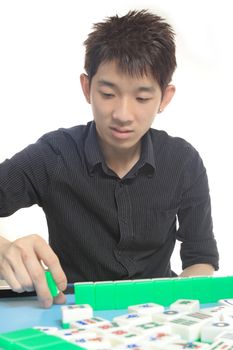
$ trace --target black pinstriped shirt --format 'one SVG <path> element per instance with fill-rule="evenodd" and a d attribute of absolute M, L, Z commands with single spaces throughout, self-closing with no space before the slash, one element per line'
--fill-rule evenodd
<path fill-rule="evenodd" d="M 205 168 L 197 151 L 183 139 L 169 136 L 166 132 L 151 129 L 143 136 L 140 160 L 122 180 L 106 166 L 98 141 L 94 121 L 86 124 L 68 129 L 60 129 L 42 136 L 39 140 L 0 165 L 0 216 L 8 216 L 20 208 L 38 204 L 44 211 L 48 224 L 50 245 L 58 256 L 69 281 L 88 281 L 167 277 L 171 276 L 170 259 L 176 239 L 181 241 L 181 256 L 183 268 L 198 263 L 210 263 L 218 270 L 218 252 L 212 229 L 211 209 L 207 176 Z"/>

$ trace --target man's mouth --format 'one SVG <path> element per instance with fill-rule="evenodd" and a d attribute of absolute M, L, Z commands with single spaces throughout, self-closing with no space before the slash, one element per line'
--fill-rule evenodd
<path fill-rule="evenodd" d="M 126 129 L 114 127 L 109 128 L 114 131 L 119 133 L 123 133 L 124 134 L 125 133 L 129 133 L 133 131 L 129 129 Z"/>
<path fill-rule="evenodd" d="M 117 138 L 122 138 L 120 139 L 126 138 L 134 131 L 130 129 L 121 128 L 117 127 L 110 127 L 111 133 L 112 131 L 112 136 L 116 137 Z"/>

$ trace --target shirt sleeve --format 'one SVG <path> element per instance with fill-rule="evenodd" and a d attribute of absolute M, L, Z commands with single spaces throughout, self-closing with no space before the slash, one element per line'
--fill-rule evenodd
<path fill-rule="evenodd" d="M 28 207 L 34 204 L 41 206 L 52 176 L 57 160 L 57 155 L 54 151 L 49 143 L 40 139 L 34 144 L 30 145 L 20 152 L 14 155 L 11 159 L 7 159 L 2 163 L 0 165 L 0 217 L 9 216 L 19 209 Z"/>
<path fill-rule="evenodd" d="M 183 183 L 183 190 L 181 202 L 181 205 L 178 212 L 178 217 L 179 227 L 177 233 L 177 239 L 181 241 L 181 252 L 182 268 L 184 269 L 194 264 L 203 263 L 211 264 L 216 270 L 219 268 L 218 264 L 219 258 L 217 244 L 213 232 L 213 225 L 211 213 L 211 204 L 209 192 L 209 188 L 207 174 L 201 158 L 196 150 L 192 149 L 192 153 L 185 169 Z"/>

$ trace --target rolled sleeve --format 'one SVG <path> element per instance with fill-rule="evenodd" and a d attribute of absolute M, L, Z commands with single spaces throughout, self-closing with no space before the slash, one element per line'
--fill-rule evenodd
<path fill-rule="evenodd" d="M 184 269 L 194 264 L 203 263 L 211 264 L 216 270 L 219 268 L 218 262 L 219 258 L 217 246 L 213 231 L 213 225 L 211 213 L 211 204 L 209 192 L 208 180 L 205 168 L 199 154 L 195 151 L 192 158 L 188 163 L 184 178 L 184 188 L 180 207 L 178 215 L 179 228 L 177 232 L 177 239 L 181 241 L 181 249 L 180 253 L 182 262 L 182 268 Z"/>

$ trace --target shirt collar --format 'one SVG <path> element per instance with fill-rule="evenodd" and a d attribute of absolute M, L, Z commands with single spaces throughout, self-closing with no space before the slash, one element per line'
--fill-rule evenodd
<path fill-rule="evenodd" d="M 141 155 L 140 159 L 140 163 L 150 165 L 154 171 L 156 167 L 155 164 L 154 150 L 150 132 L 150 130 L 143 136 L 142 140 Z"/>
<path fill-rule="evenodd" d="M 85 155 L 89 172 L 92 173 L 98 164 L 102 164 L 102 166 L 105 166 L 105 162 L 104 157 L 99 144 L 97 135 L 96 126 L 94 121 L 87 123 L 88 133 L 86 138 L 84 147 L 85 151 Z M 143 136 L 142 140 L 141 155 L 138 164 L 137 168 L 141 168 L 144 166 L 149 165 L 150 170 L 155 171 L 155 166 L 154 151 L 150 131 L 149 131 Z"/>
<path fill-rule="evenodd" d="M 104 158 L 98 141 L 96 128 L 95 123 L 94 121 L 87 123 L 88 133 L 85 142 L 84 149 L 85 155 L 87 162 L 88 169 L 90 173 L 93 173 L 95 166 L 98 164 L 104 163 Z"/>

